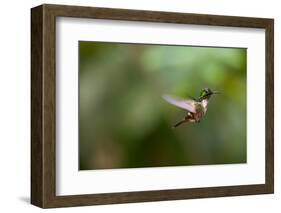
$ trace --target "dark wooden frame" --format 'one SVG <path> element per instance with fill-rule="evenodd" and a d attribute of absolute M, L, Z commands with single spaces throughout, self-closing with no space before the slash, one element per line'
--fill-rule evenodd
<path fill-rule="evenodd" d="M 274 73 L 274 19 L 207 15 L 161 12 L 117 9 L 56 5 L 42 5 L 31 9 L 31 119 L 31 203 L 43 208 L 105 204 L 139 202 L 199 198 L 258 194 L 273 193 L 274 189 Z M 266 170 L 265 184 L 251 185 L 211 187 L 206 188 L 178 189 L 150 191 L 114 193 L 60 196 L 56 196 L 56 127 L 56 97 L 55 92 L 56 88 L 55 81 L 56 71 L 55 67 L 56 59 L 55 55 L 56 45 L 55 37 L 56 33 L 56 17 L 72 17 L 119 20 L 171 23 L 237 27 L 260 28 L 265 29 L 266 35 L 266 129 L 266 163 L 265 172 Z"/>

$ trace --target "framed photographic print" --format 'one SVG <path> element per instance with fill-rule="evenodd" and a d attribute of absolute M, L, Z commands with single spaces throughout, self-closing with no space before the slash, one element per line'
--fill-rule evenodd
<path fill-rule="evenodd" d="M 31 139 L 31 203 L 43 208 L 169 200 L 274 193 L 274 156 L 273 152 L 274 114 L 274 52 L 273 19 L 193 14 L 101 8 L 55 5 L 42 5 L 31 9 L 31 97 L 32 126 Z"/>

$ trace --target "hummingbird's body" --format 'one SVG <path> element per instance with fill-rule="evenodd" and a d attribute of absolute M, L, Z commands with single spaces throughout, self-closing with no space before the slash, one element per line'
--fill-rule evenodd
<path fill-rule="evenodd" d="M 166 95 L 162 97 L 169 103 L 184 109 L 188 111 L 184 119 L 175 124 L 174 127 L 176 127 L 186 122 L 192 123 L 196 122 L 200 122 L 202 118 L 203 118 L 207 111 L 209 101 L 210 97 L 214 94 L 216 94 L 219 92 L 214 92 L 209 89 L 210 88 L 206 88 L 202 90 L 198 99 L 193 98 L 188 100 L 184 100 Z"/>
<path fill-rule="evenodd" d="M 176 127 L 183 123 L 188 122 L 192 123 L 196 122 L 200 122 L 200 121 L 204 116 L 206 114 L 207 110 L 208 101 L 203 100 L 202 102 L 195 102 L 195 112 L 187 112 L 187 114 L 184 118 L 184 119 L 175 124 L 174 127 Z"/>

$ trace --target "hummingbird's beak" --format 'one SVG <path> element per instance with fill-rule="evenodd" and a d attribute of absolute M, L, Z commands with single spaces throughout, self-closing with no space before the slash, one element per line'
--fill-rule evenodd
<path fill-rule="evenodd" d="M 221 93 L 217 91 L 214 91 L 211 93 L 216 94 L 221 94 Z"/>

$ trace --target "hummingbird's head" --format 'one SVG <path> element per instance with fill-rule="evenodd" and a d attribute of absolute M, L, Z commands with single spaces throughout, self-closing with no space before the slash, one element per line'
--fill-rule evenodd
<path fill-rule="evenodd" d="M 219 94 L 219 92 L 215 91 L 213 91 L 209 88 L 204 88 L 201 92 L 199 98 L 200 102 L 201 101 L 205 99 L 209 99 L 213 94 Z"/>

